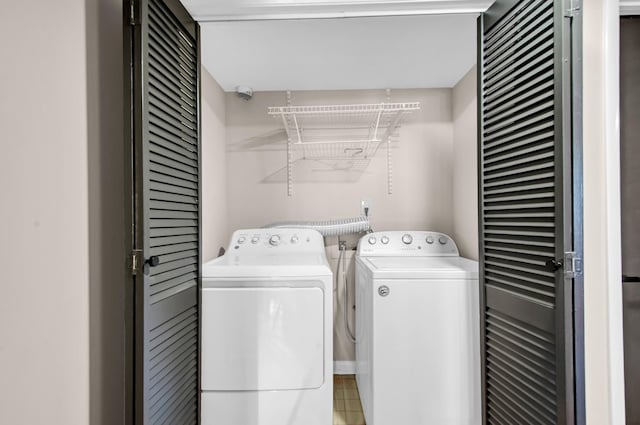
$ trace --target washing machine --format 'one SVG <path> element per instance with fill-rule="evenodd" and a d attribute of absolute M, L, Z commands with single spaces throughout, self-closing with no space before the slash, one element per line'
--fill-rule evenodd
<path fill-rule="evenodd" d="M 202 425 L 332 425 L 333 365 L 332 273 L 326 259 L 323 237 L 315 230 L 293 229 L 249 229 L 235 231 L 225 255 L 203 265 L 202 289 L 201 415 Z"/>
<path fill-rule="evenodd" d="M 478 263 L 460 257 L 456 244 L 449 236 L 441 233 L 420 231 L 369 233 L 359 241 L 356 263 L 356 353 L 357 383 L 367 425 L 389 425 L 400 424 L 423 425 L 481 425 Z"/>

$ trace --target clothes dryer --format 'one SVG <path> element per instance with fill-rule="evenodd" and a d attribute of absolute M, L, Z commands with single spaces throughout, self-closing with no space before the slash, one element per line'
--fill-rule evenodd
<path fill-rule="evenodd" d="M 202 284 L 202 350 L 201 379 L 203 425 L 233 424 L 244 425 L 332 425 L 333 367 L 332 273 L 326 260 L 323 237 L 316 231 L 300 229 L 248 229 L 235 231 L 224 256 L 204 264 Z"/>

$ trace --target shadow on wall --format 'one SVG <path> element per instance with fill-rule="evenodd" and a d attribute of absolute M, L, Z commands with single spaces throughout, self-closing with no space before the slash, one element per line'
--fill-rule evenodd
<path fill-rule="evenodd" d="M 122 28 L 123 4 L 121 0 L 86 0 L 86 28 L 87 118 L 89 194 L 89 299 L 90 376 L 90 423 L 94 425 L 117 425 L 125 423 L 125 382 L 124 378 L 125 360 L 125 261 L 124 188 L 124 144 L 123 53 Z"/>
<path fill-rule="evenodd" d="M 337 158 L 334 153 L 321 151 L 316 147 L 303 146 L 295 145 L 292 150 L 291 170 L 295 170 L 295 178 L 297 182 L 309 183 L 318 182 L 324 183 L 357 182 L 366 171 L 371 161 L 371 156 L 375 156 L 379 148 L 375 149 L 369 157 L 362 157 L 363 148 L 339 147 L 341 156 Z M 281 152 L 283 156 L 285 165 L 276 171 L 265 176 L 259 183 L 285 183 L 287 179 L 288 168 L 286 164 L 287 152 L 287 132 L 283 129 L 279 129 L 252 136 L 232 144 L 228 145 L 227 152 L 231 153 L 236 152 Z M 397 149 L 397 141 L 392 141 L 392 149 Z"/>
<path fill-rule="evenodd" d="M 317 182 L 324 183 L 343 182 L 350 183 L 359 181 L 363 174 L 367 174 L 367 169 L 373 157 L 385 155 L 386 147 L 382 147 L 383 144 L 376 144 L 365 156 L 361 147 L 342 144 L 332 149 L 340 152 L 328 152 L 326 148 L 319 148 L 313 145 L 307 147 L 297 144 L 292 147 L 291 171 L 295 170 L 295 178 L 297 182 L 310 183 Z M 285 165 L 276 171 L 265 176 L 259 183 L 282 183 L 287 182 L 288 168 L 286 164 L 287 152 L 287 132 L 283 129 L 277 129 L 253 136 L 228 145 L 227 153 L 253 152 L 257 154 L 268 152 L 281 152 Z M 398 140 L 391 140 L 391 149 L 398 150 Z"/>
<path fill-rule="evenodd" d="M 267 158 L 269 152 L 281 154 L 282 166 L 275 170 L 266 170 L 258 183 L 280 183 L 289 181 L 294 175 L 297 182 L 309 183 L 358 182 L 375 156 L 392 159 L 391 150 L 396 149 L 400 124 L 414 111 L 419 110 L 419 106 L 408 103 L 391 104 L 389 96 L 384 101 L 384 92 L 377 90 L 370 93 L 373 98 L 355 99 L 345 98 L 349 92 L 333 92 L 333 99 L 329 94 L 329 105 L 321 99 L 328 94 L 319 92 L 306 99 L 311 105 L 292 105 L 276 107 L 264 107 L 265 96 L 277 103 L 277 98 L 271 93 L 249 98 L 235 103 L 238 113 L 244 117 L 245 130 L 238 140 L 227 143 L 227 153 L 252 153 Z M 296 101 L 303 102 L 308 93 L 304 93 Z"/>

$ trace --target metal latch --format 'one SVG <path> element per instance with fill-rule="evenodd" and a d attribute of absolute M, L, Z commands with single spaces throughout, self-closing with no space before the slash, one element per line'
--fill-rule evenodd
<path fill-rule="evenodd" d="M 130 0 L 129 4 L 130 8 L 129 13 L 130 11 L 130 24 L 131 26 L 135 26 L 136 22 L 135 21 L 135 7 L 134 0 Z"/>
<path fill-rule="evenodd" d="M 133 250 L 131 253 L 131 257 L 130 261 L 131 271 L 132 275 L 137 275 L 138 271 L 142 268 L 143 263 L 142 258 L 142 250 Z"/>
<path fill-rule="evenodd" d="M 567 278 L 572 279 L 578 276 L 582 275 L 583 269 L 582 262 L 582 258 L 577 256 L 575 252 L 569 251 L 564 253 L 564 259 L 563 263 L 564 267 L 564 277 Z"/>
<path fill-rule="evenodd" d="M 567 3 L 567 8 L 565 11 L 564 16 L 567 18 L 574 18 L 580 10 L 581 8 L 581 0 L 568 0 Z"/>

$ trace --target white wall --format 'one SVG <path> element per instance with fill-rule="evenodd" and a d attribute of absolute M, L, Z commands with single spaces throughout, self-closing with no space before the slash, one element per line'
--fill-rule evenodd
<path fill-rule="evenodd" d="M 306 167 L 294 167 L 293 196 L 287 197 L 284 168 L 286 164 L 285 137 L 281 122 L 267 115 L 267 107 L 286 105 L 286 94 L 282 92 L 257 92 L 249 102 L 239 99 L 233 94 L 227 94 L 227 166 L 229 231 L 240 228 L 259 227 L 274 221 L 291 220 L 322 220 L 356 216 L 360 214 L 360 201 L 364 199 L 371 201 L 371 223 L 374 230 L 413 230 L 428 229 L 451 234 L 453 229 L 452 208 L 452 166 L 453 140 L 451 96 L 451 89 L 392 90 L 391 102 L 421 101 L 421 110 L 409 117 L 401 129 L 397 146 L 393 151 L 393 195 L 387 193 L 386 150 L 381 150 L 362 174 L 334 171 L 316 171 L 324 167 L 317 162 Z M 338 91 L 294 92 L 292 98 L 293 105 L 316 104 L 338 104 L 380 102 L 386 100 L 385 91 Z M 353 346 L 344 336 L 341 305 L 336 304 L 335 361 L 354 359 Z M 335 240 L 329 240 L 330 257 L 336 257 Z"/>
<path fill-rule="evenodd" d="M 584 203 L 585 251 L 584 255 L 586 396 L 587 424 L 612 425 L 623 424 L 625 419 L 624 402 L 622 335 L 620 226 L 619 147 L 619 22 L 617 1 L 585 0 L 583 5 L 584 15 L 584 171 Z"/>
<path fill-rule="evenodd" d="M 89 265 L 87 105 L 85 2 L 80 0 L 56 1 L 4 2 L 0 16 L 0 55 L 3 59 L 0 69 L 0 126 L 2 130 L 0 164 L 0 192 L 3 198 L 0 213 L 0 260 L 2 267 L 0 306 L 0 424 L 85 425 L 89 422 Z"/>
<path fill-rule="evenodd" d="M 230 234 L 227 225 L 227 189 L 226 148 L 226 96 L 218 84 L 203 66 L 201 82 L 201 102 L 202 114 L 201 118 L 202 144 L 201 148 L 202 202 L 202 232 L 203 236 L 202 245 L 202 257 L 204 262 L 218 256 L 219 247 L 227 247 Z"/>
<path fill-rule="evenodd" d="M 478 260 L 478 213 L 477 152 L 477 67 L 474 65 L 463 78 L 453 89 L 453 134 L 454 138 L 453 149 L 453 235 L 462 256 Z"/>

